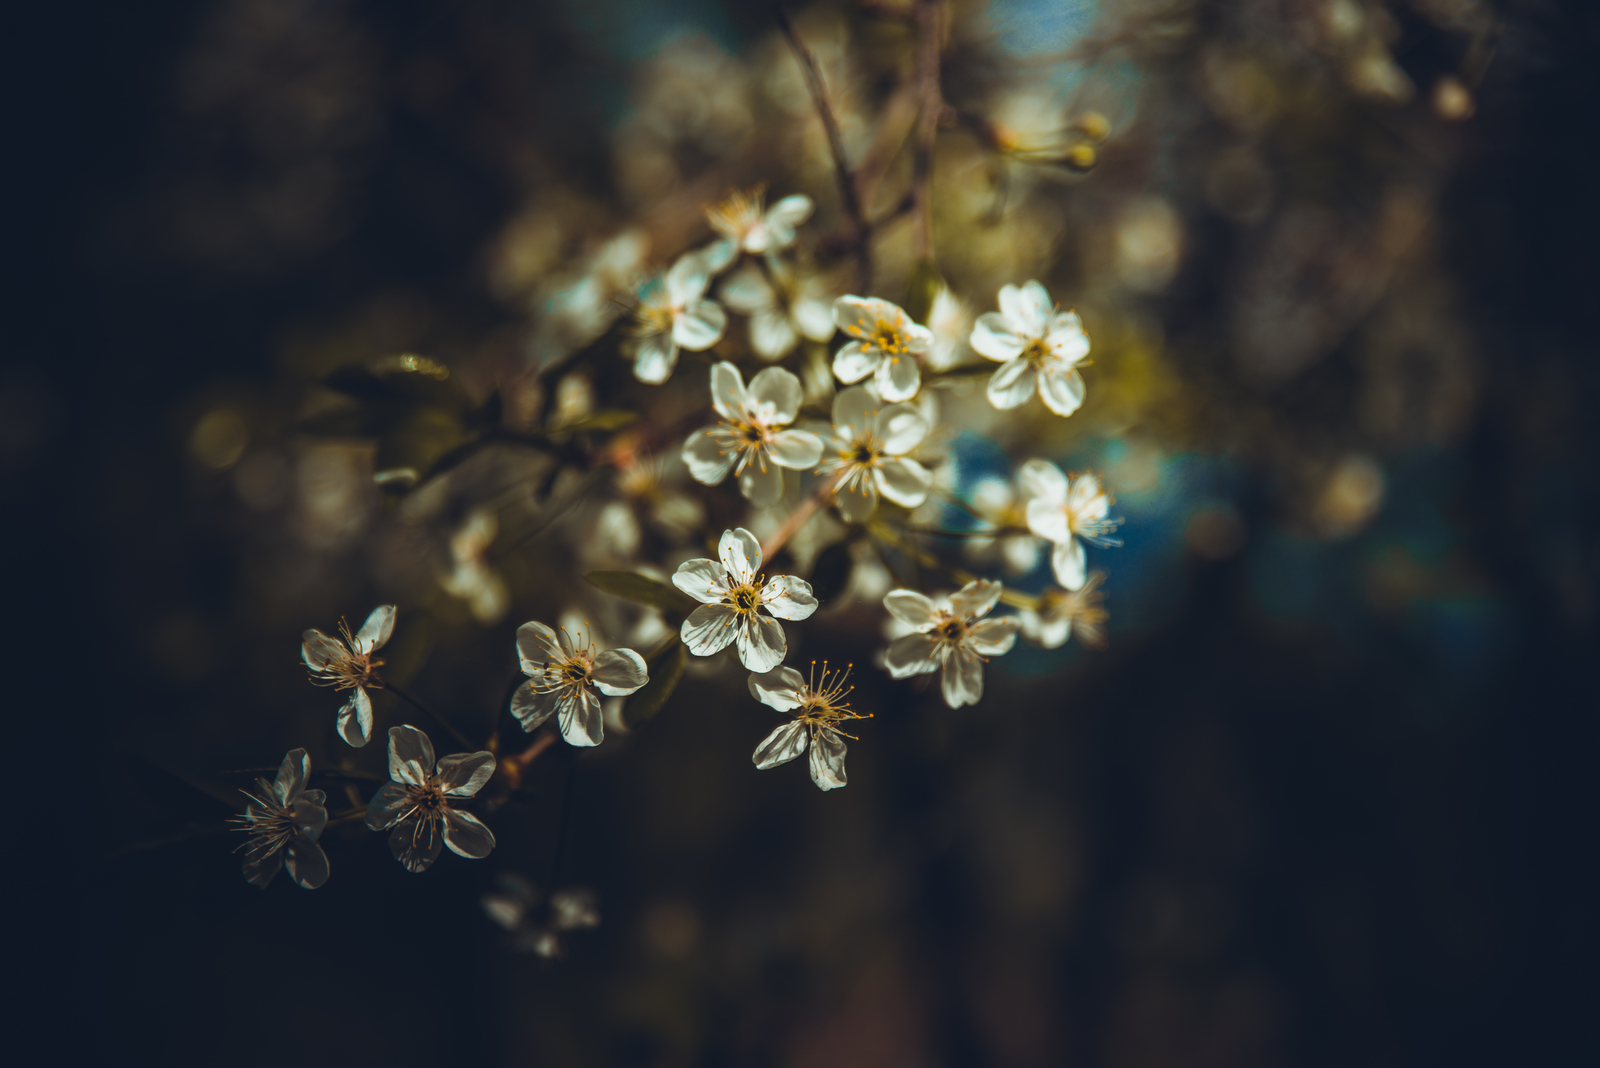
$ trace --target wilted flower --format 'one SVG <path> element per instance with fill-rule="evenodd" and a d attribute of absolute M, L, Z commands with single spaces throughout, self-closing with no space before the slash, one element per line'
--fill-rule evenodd
<path fill-rule="evenodd" d="M 1003 363 L 990 379 L 986 395 L 997 409 L 1016 408 L 1033 395 L 1036 382 L 1044 404 L 1059 416 L 1071 415 L 1082 403 L 1086 386 L 1075 366 L 1089 353 L 1090 343 L 1075 312 L 1056 312 L 1044 287 L 1034 280 L 1021 287 L 1006 285 L 999 292 L 1000 313 L 989 312 L 980 316 L 970 336 L 971 347 L 982 356 Z"/>
<path fill-rule="evenodd" d="M 669 378 L 677 362 L 680 348 L 697 351 L 709 348 L 721 338 L 726 326 L 726 314 L 719 304 L 704 297 L 709 284 L 709 270 L 703 257 L 697 253 L 689 253 L 679 258 L 665 274 L 645 287 L 635 314 L 634 339 L 630 346 L 635 359 L 634 374 L 640 381 L 658 385 Z"/>
<path fill-rule="evenodd" d="M 757 255 L 774 253 L 792 244 L 795 239 L 795 228 L 809 218 L 814 208 L 813 200 L 803 194 L 794 194 L 781 199 L 763 212 L 765 186 L 759 185 L 746 192 L 733 190 L 719 203 L 707 209 L 706 214 L 711 226 L 724 236 L 724 240 L 706 251 L 707 258 L 716 270 L 726 266 L 741 251 Z"/>
<path fill-rule="evenodd" d="M 337 729 L 341 738 L 354 747 L 364 746 L 369 738 L 372 725 L 371 703 L 367 690 L 382 688 L 383 684 L 375 669 L 384 662 L 371 655 L 388 641 L 393 632 L 396 606 L 388 605 L 374 609 L 358 632 L 352 635 L 343 619 L 339 624 L 342 641 L 314 629 L 303 632 L 302 656 L 316 685 L 355 690 L 338 714 Z"/>
<path fill-rule="evenodd" d="M 546 903 L 534 885 L 520 876 L 508 873 L 498 877 L 494 891 L 481 897 L 482 907 L 491 919 L 514 935 L 513 948 L 547 958 L 559 957 L 562 951 L 558 935 L 571 930 L 597 927 L 601 922 L 596 898 L 591 890 L 569 889 L 554 893 Z"/>
<path fill-rule="evenodd" d="M 811 616 L 819 605 L 808 582 L 792 576 L 777 576 L 763 584 L 758 574 L 763 559 L 760 544 L 750 532 L 741 528 L 724 531 L 719 544 L 720 562 L 702 558 L 684 562 L 673 576 L 674 585 L 703 604 L 692 612 L 681 626 L 681 638 L 692 654 L 709 657 L 736 641 L 740 660 L 749 671 L 765 672 L 781 664 L 787 650 L 786 635 L 778 619 L 802 620 Z M 759 614 L 764 607 L 770 616 Z"/>
<path fill-rule="evenodd" d="M 248 883 L 264 889 L 286 863 L 292 879 L 307 890 L 322 886 L 329 874 L 329 864 L 318 840 L 327 820 L 324 791 L 304 789 L 311 767 L 305 748 L 288 751 L 273 782 L 257 779 L 257 792 L 241 791 L 249 802 L 243 816 L 232 819 L 236 829 L 250 836 L 240 848 L 245 852 L 243 871 Z"/>
<path fill-rule="evenodd" d="M 1082 588 L 1086 580 L 1086 552 L 1082 543 L 1087 542 L 1100 547 L 1120 547 L 1121 540 L 1111 535 L 1123 521 L 1106 516 L 1112 500 L 1101 488 L 1097 478 L 1089 472 L 1070 480 L 1056 465 L 1044 460 L 1034 459 L 1025 463 L 1019 471 L 1019 480 L 1028 487 L 1031 497 L 1027 506 L 1028 527 L 1036 534 L 1054 543 L 1051 560 L 1053 571 L 1058 582 L 1069 591 Z"/>
<path fill-rule="evenodd" d="M 477 859 L 487 856 L 496 845 L 492 832 L 474 816 L 454 806 L 473 795 L 492 777 L 497 764 L 493 754 L 486 751 L 452 754 L 436 761 L 433 747 L 425 732 L 406 724 L 389 728 L 389 768 L 392 781 L 384 785 L 367 805 L 366 824 L 373 831 L 392 830 L 388 841 L 392 853 L 410 872 L 423 872 L 438 858 L 443 844 L 462 857 Z"/>
<path fill-rule="evenodd" d="M 796 376 L 781 368 L 767 368 L 753 377 L 747 390 L 736 366 L 723 360 L 711 367 L 711 399 L 723 422 L 694 432 L 684 444 L 682 456 L 693 477 L 706 485 L 720 484 L 732 470 L 739 475 L 741 493 L 755 505 L 771 504 L 781 496 L 783 481 L 779 467 L 805 470 L 815 466 L 822 455 L 822 442 L 807 431 L 778 429 L 793 422 L 802 401 L 802 389 Z"/>
<path fill-rule="evenodd" d="M 815 784 L 824 791 L 846 786 L 845 756 L 848 750 L 843 738 L 856 738 L 839 729 L 842 721 L 869 718 L 851 710 L 846 699 L 853 688 L 846 685 L 850 668 L 830 674 L 825 662 L 818 677 L 814 661 L 810 680 L 788 666 L 750 676 L 748 684 L 753 697 L 778 711 L 791 713 L 794 719 L 771 732 L 759 745 L 751 758 L 758 769 L 765 770 L 799 757 L 810 746 L 810 773 Z"/>
<path fill-rule="evenodd" d="M 1022 635 L 1030 642 L 1046 649 L 1059 648 L 1075 633 L 1082 643 L 1093 648 L 1103 648 L 1106 643 L 1104 628 L 1108 615 L 1102 605 L 1104 596 L 1099 589 L 1105 577 L 1103 572 L 1096 571 L 1090 575 L 1080 590 L 1049 589 L 1040 594 L 1038 610 L 1020 610 L 1018 620 Z"/>
<path fill-rule="evenodd" d="M 833 403 L 833 432 L 829 447 L 835 455 L 823 461 L 819 471 L 838 474 L 834 498 L 845 521 L 864 522 L 875 511 L 880 493 L 895 503 L 909 508 L 922 504 L 928 494 L 932 478 L 926 467 L 904 456 L 924 440 L 930 425 L 912 404 L 882 404 L 868 387 L 857 386 L 839 392 Z"/>
<path fill-rule="evenodd" d="M 1001 583 L 982 579 L 969 583 L 951 597 L 935 600 L 909 589 L 892 590 L 884 597 L 884 605 L 896 619 L 916 631 L 892 642 L 885 653 L 885 665 L 891 676 L 898 679 L 942 669 L 941 690 L 950 708 L 980 701 L 983 691 L 982 665 L 986 657 L 1005 654 L 1014 646 L 1018 622 L 1012 618 L 984 619 L 997 603 L 1002 590 Z"/>
<path fill-rule="evenodd" d="M 832 339 L 835 329 L 824 281 L 814 276 L 791 277 L 773 260 L 765 270 L 753 263 L 747 264 L 728 277 L 719 291 L 722 300 L 735 310 L 749 316 L 750 343 L 756 354 L 768 361 L 779 359 L 792 351 L 802 335 L 817 343 Z"/>
<path fill-rule="evenodd" d="M 920 370 L 917 357 L 931 349 L 934 339 L 930 329 L 913 322 L 901 308 L 886 300 L 846 295 L 833 302 L 833 317 L 837 326 L 854 339 L 839 350 L 834 359 L 833 370 L 840 381 L 851 385 L 874 373 L 879 393 L 889 402 L 906 401 L 916 395 L 920 386 Z"/>
<path fill-rule="evenodd" d="M 466 601 L 474 617 L 484 624 L 496 622 L 503 616 L 508 606 L 508 591 L 502 578 L 488 566 L 487 552 L 497 533 L 498 523 L 493 512 L 485 509 L 474 510 L 462 526 L 451 535 L 450 542 L 453 569 L 441 578 L 441 587 L 451 595 Z"/>
<path fill-rule="evenodd" d="M 604 732 L 601 703 L 596 693 L 621 697 L 635 692 L 648 682 L 645 662 L 631 649 L 600 650 L 590 635 L 572 636 L 563 628 L 559 633 L 544 624 L 531 621 L 518 628 L 517 643 L 522 670 L 531 677 L 514 692 L 510 710 L 526 730 L 531 732 L 553 713 L 559 712 L 558 722 L 564 739 L 576 747 L 600 745 Z"/>

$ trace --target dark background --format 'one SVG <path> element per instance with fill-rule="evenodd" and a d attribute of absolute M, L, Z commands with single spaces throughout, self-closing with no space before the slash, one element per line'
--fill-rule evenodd
<path fill-rule="evenodd" d="M 376 77 L 396 78 L 422 53 L 450 56 L 460 77 L 447 107 L 414 108 L 397 89 L 360 162 L 359 216 L 341 234 L 227 273 L 145 253 L 164 217 L 146 207 L 197 170 L 245 177 L 262 162 L 190 140 L 165 83 L 206 4 L 58 4 L 14 9 L 7 15 L 5 480 L 16 696 L 8 703 L 12 762 L 25 770 L 12 799 L 12 980 L 44 996 L 16 1028 L 61 1063 L 285 1063 L 1386 1064 L 1594 1063 L 1596 723 L 1593 676 L 1600 518 L 1596 511 L 1595 212 L 1600 17 L 1585 3 L 1503 5 L 1529 53 L 1481 113 L 1442 200 L 1449 253 L 1486 360 L 1483 403 L 1452 465 L 1445 510 L 1505 612 L 1490 670 L 1470 673 L 1380 619 L 1355 643 L 1312 627 L 1267 627 L 1243 593 L 1247 558 L 1191 566 L 1178 617 L 1071 677 L 1015 682 L 1007 697 L 1046 710 L 1021 726 L 986 732 L 953 715 L 925 730 L 884 715 L 872 724 L 873 758 L 853 749 L 851 794 L 870 789 L 870 817 L 766 779 L 722 822 L 663 798 L 695 793 L 681 777 L 633 775 L 613 761 L 579 779 L 571 871 L 601 892 L 608 923 L 554 968 L 510 955 L 473 904 L 492 873 L 447 857 L 425 880 L 404 879 L 378 846 L 335 860 L 335 878 L 317 894 L 254 892 L 216 841 L 118 859 L 125 805 L 191 804 L 179 783 L 132 782 L 119 738 L 195 698 L 147 669 L 141 635 L 153 589 L 178 587 L 211 604 L 231 598 L 235 547 L 195 515 L 181 458 L 188 399 L 209 380 L 271 383 L 283 324 L 323 317 L 397 285 L 432 295 L 465 321 L 493 319 L 466 278 L 516 196 L 474 139 L 475 118 L 528 123 L 553 144 L 601 113 L 571 89 L 570 71 L 605 63 L 537 5 L 390 3 L 348 7 L 370 36 Z M 983 858 L 1035 795 L 1069 797 L 1074 822 L 1028 832 L 1075 836 L 1072 923 L 996 904 L 1025 877 Z M 753 947 L 744 961 L 641 950 L 641 917 L 684 914 Z M 789 844 L 822 833 L 850 843 L 834 901 L 790 902 Z M 741 771 L 742 740 L 713 741 L 716 710 L 662 723 L 649 743 L 659 755 L 711 746 Z M 831 942 L 825 917 L 858 909 L 893 917 L 892 951 Z M 675 837 L 639 814 L 661 806 L 717 829 Z M 797 950 L 775 932 L 798 913 L 823 917 Z"/>

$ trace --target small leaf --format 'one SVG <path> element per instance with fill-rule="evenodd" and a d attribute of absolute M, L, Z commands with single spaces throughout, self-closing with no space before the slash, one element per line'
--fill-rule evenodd
<path fill-rule="evenodd" d="M 617 409 L 601 409 L 579 419 L 552 428 L 552 432 L 569 433 L 599 431 L 614 431 L 630 425 L 639 418 L 638 413 Z"/>
<path fill-rule="evenodd" d="M 688 659 L 688 652 L 678 635 L 673 635 L 647 658 L 650 678 L 644 687 L 626 699 L 622 712 L 623 721 L 631 728 L 654 716 L 671 696 L 681 678 Z"/>
<path fill-rule="evenodd" d="M 605 592 L 638 603 L 664 610 L 686 614 L 696 607 L 695 601 L 674 587 L 631 571 L 593 571 L 584 576 L 588 582 Z"/>

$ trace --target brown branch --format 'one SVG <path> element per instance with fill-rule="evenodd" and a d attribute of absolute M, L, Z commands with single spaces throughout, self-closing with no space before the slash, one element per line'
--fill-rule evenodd
<path fill-rule="evenodd" d="M 839 480 L 839 475 L 829 479 L 813 493 L 811 497 L 801 503 L 772 536 L 761 547 L 763 562 L 770 562 L 773 558 L 811 517 L 821 507 L 831 498 Z"/>
<path fill-rule="evenodd" d="M 914 154 L 912 194 L 914 205 L 915 227 L 913 233 L 913 247 L 918 260 L 926 262 L 933 259 L 931 204 L 931 178 L 934 142 L 943 105 L 940 87 L 940 62 L 943 12 L 939 0 L 918 0 L 916 11 L 917 31 L 917 82 L 919 94 Z"/>
<path fill-rule="evenodd" d="M 824 127 L 834 164 L 836 181 L 843 206 L 854 230 L 853 239 L 858 265 L 860 290 L 865 293 L 870 286 L 872 273 L 871 253 L 869 240 L 870 228 L 865 217 L 855 180 L 847 163 L 839 126 L 830 104 L 820 70 L 813 55 L 800 39 L 783 9 L 774 5 L 774 16 L 803 70 L 813 102 Z"/>

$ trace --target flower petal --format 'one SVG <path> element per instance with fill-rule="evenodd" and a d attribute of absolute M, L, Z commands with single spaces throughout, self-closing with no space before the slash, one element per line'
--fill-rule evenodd
<path fill-rule="evenodd" d="M 918 462 L 902 458 L 890 458 L 882 461 L 873 472 L 876 485 L 883 495 L 895 503 L 907 507 L 914 507 L 923 503 L 927 496 L 932 482 L 932 474 Z"/>
<path fill-rule="evenodd" d="M 1028 361 L 1016 360 L 1002 365 L 992 376 L 987 387 L 987 396 L 991 404 L 999 410 L 1008 410 L 1020 406 L 1032 396 L 1035 388 L 1035 376 L 1033 368 Z"/>
<path fill-rule="evenodd" d="M 410 725 L 402 725 L 389 728 L 389 744 L 388 759 L 391 778 L 394 782 L 419 786 L 428 784 L 436 764 L 435 752 L 430 740 L 424 732 Z"/>
<path fill-rule="evenodd" d="M 397 782 L 390 782 L 384 784 L 368 802 L 365 818 L 365 823 L 368 828 L 375 831 L 382 831 L 392 826 L 406 815 L 412 807 L 405 785 Z"/>
<path fill-rule="evenodd" d="M 804 676 L 792 667 L 782 666 L 769 671 L 749 675 L 748 686 L 751 694 L 759 701 L 781 712 L 788 712 L 800 706 L 807 688 Z"/>
<path fill-rule="evenodd" d="M 876 480 L 870 477 L 855 481 L 853 485 L 835 490 L 834 499 L 842 518 L 848 523 L 863 523 L 875 512 L 878 502 L 878 494 Z"/>
<path fill-rule="evenodd" d="M 1028 338 L 1043 338 L 1047 329 L 1053 307 L 1046 289 L 1038 281 L 1030 281 L 1023 286 L 1005 285 L 999 292 L 998 300 L 1001 311 L 1014 331 Z"/>
<path fill-rule="evenodd" d="M 1066 590 L 1073 591 L 1081 589 L 1087 580 L 1086 561 L 1086 551 L 1084 545 L 1080 540 L 1073 538 L 1063 544 L 1057 544 L 1052 553 L 1051 559 L 1052 569 L 1058 583 Z"/>
<path fill-rule="evenodd" d="M 283 866 L 285 857 L 283 848 L 276 848 L 268 851 L 252 852 L 247 845 L 242 868 L 245 878 L 250 884 L 263 889 L 269 884 Z"/>
<path fill-rule="evenodd" d="M 1086 472 L 1075 479 L 1067 496 L 1067 504 L 1073 515 L 1080 519 L 1103 519 L 1109 510 L 1109 499 L 1101 488 L 1098 478 L 1091 472 Z"/>
<path fill-rule="evenodd" d="M 978 354 L 992 360 L 1003 362 L 1015 359 L 1025 348 L 1026 342 L 1014 333 L 1003 316 L 991 312 L 980 315 L 969 336 L 968 344 Z"/>
<path fill-rule="evenodd" d="M 692 477 L 705 485 L 717 485 L 726 478 L 736 459 L 736 452 L 727 448 L 719 441 L 714 428 L 707 427 L 696 431 L 686 440 L 681 456 Z"/>
<path fill-rule="evenodd" d="M 320 836 L 327 821 L 327 813 L 325 807 L 326 796 L 322 791 L 310 790 L 303 793 L 291 807 L 291 819 L 299 834 L 311 841 L 316 841 Z"/>
<path fill-rule="evenodd" d="M 758 372 L 751 380 L 747 394 L 750 403 L 758 407 L 768 425 L 785 425 L 793 421 L 803 400 L 803 387 L 797 376 L 782 367 L 771 367 Z"/>
<path fill-rule="evenodd" d="M 631 648 L 601 651 L 597 656 L 591 678 L 600 691 L 607 696 L 625 696 L 636 692 L 648 682 L 648 672 L 644 659 Z"/>
<path fill-rule="evenodd" d="M 370 698 L 364 687 L 357 686 L 344 706 L 339 711 L 337 721 L 337 731 L 341 738 L 353 747 L 362 747 L 369 741 L 373 721 Z"/>
<path fill-rule="evenodd" d="M 810 217 L 814 207 L 812 200 L 803 194 L 793 194 L 778 201 L 766 212 L 758 232 L 760 240 L 746 241 L 747 250 L 754 253 L 773 251 L 788 247 L 795 240 L 795 227 Z"/>
<path fill-rule="evenodd" d="M 727 325 L 727 316 L 722 307 L 714 301 L 701 299 L 690 303 L 673 318 L 672 340 L 679 346 L 690 351 L 702 351 L 717 343 L 722 337 Z"/>
<path fill-rule="evenodd" d="M 1066 502 L 1069 486 L 1068 480 L 1057 465 L 1043 459 L 1032 459 L 1022 464 L 1017 473 L 1017 482 L 1027 497 L 1040 499 L 1058 505 Z"/>
<path fill-rule="evenodd" d="M 782 663 L 787 651 L 786 636 L 781 624 L 775 619 L 765 615 L 757 615 L 747 618 L 742 626 L 736 626 L 738 651 L 741 661 L 746 668 L 754 672 L 764 672 L 776 667 Z"/>
<path fill-rule="evenodd" d="M 690 252 L 682 255 L 675 261 L 664 277 L 664 284 L 673 304 L 680 307 L 693 302 L 704 294 L 709 284 L 709 274 L 704 256 L 695 252 Z"/>
<path fill-rule="evenodd" d="M 732 363 L 720 360 L 710 369 L 710 385 L 712 402 L 717 411 L 724 419 L 732 420 L 744 417 L 747 406 L 747 398 L 742 376 Z"/>
<path fill-rule="evenodd" d="M 1038 376 L 1038 385 L 1042 401 L 1053 413 L 1064 417 L 1073 414 L 1083 403 L 1086 387 L 1081 374 L 1074 368 L 1063 371 L 1050 367 L 1040 369 Z"/>
<path fill-rule="evenodd" d="M 876 368 L 875 382 L 879 392 L 886 401 L 899 402 L 908 400 L 915 396 L 920 388 L 920 367 L 915 357 L 907 355 L 885 357 Z"/>
<path fill-rule="evenodd" d="M 705 604 L 691 612 L 680 628 L 681 639 L 690 652 L 698 656 L 710 656 L 722 650 L 734 641 L 737 616 L 733 609 L 725 604 Z"/>
<path fill-rule="evenodd" d="M 419 873 L 430 867 L 440 854 L 443 845 L 439 831 L 439 821 L 412 818 L 403 821 L 394 827 L 388 840 L 392 855 L 410 872 Z"/>
<path fill-rule="evenodd" d="M 532 682 L 526 682 L 517 688 L 513 695 L 509 710 L 527 732 L 531 732 L 538 728 L 556 709 L 561 697 L 561 691 L 539 693 Z"/>
<path fill-rule="evenodd" d="M 292 879 L 304 889 L 315 889 L 324 884 L 329 875 L 329 866 L 324 850 L 314 841 L 300 835 L 289 840 L 286 850 L 287 868 Z"/>
<path fill-rule="evenodd" d="M 855 383 L 872 373 L 878 366 L 882 359 L 881 355 L 876 349 L 869 351 L 858 341 L 852 341 L 843 346 L 835 355 L 832 367 L 834 375 L 843 383 Z"/>
<path fill-rule="evenodd" d="M 969 630 L 968 639 L 973 650 L 981 656 L 989 657 L 1002 655 L 1010 651 L 1015 644 L 1018 628 L 1018 621 L 1015 617 L 982 619 Z"/>
<path fill-rule="evenodd" d="M 485 751 L 471 753 L 459 753 L 440 758 L 435 781 L 447 794 L 457 797 L 469 797 L 477 793 L 492 776 L 496 768 L 496 759 L 493 753 Z"/>
<path fill-rule="evenodd" d="M 583 687 L 571 695 L 561 708 L 558 721 L 564 740 L 570 745 L 584 747 L 600 745 L 604 735 L 602 707 L 598 698 L 590 688 Z"/>
<path fill-rule="evenodd" d="M 768 449 L 773 462 L 780 466 L 797 470 L 806 470 L 814 467 L 820 462 L 823 450 L 823 442 L 814 434 L 801 430 L 786 430 L 777 434 Z"/>
<path fill-rule="evenodd" d="M 1071 363 L 1079 362 L 1090 350 L 1090 342 L 1076 313 L 1069 311 L 1052 317 L 1045 340 L 1046 347 L 1055 359 Z"/>
<path fill-rule="evenodd" d="M 678 361 L 679 346 L 671 334 L 663 333 L 639 337 L 634 350 L 634 374 L 637 379 L 647 384 L 660 385 L 669 379 Z"/>
<path fill-rule="evenodd" d="M 772 309 L 776 303 L 776 295 L 760 269 L 753 263 L 748 263 L 727 277 L 721 284 L 718 293 L 721 300 L 736 311 L 748 315 Z"/>
<path fill-rule="evenodd" d="M 369 653 L 383 646 L 389 639 L 392 634 L 397 608 L 391 604 L 373 609 L 355 637 L 356 651 L 362 654 Z"/>
<path fill-rule="evenodd" d="M 795 576 L 776 576 L 767 582 L 761 593 L 762 602 L 767 611 L 777 618 L 789 620 L 803 620 L 808 618 L 817 610 L 818 602 L 809 583 Z"/>
<path fill-rule="evenodd" d="M 1022 634 L 1028 641 L 1045 649 L 1055 649 L 1065 644 L 1071 633 L 1071 617 L 1060 612 L 1041 613 L 1025 610 L 1018 614 L 1017 619 Z"/>
<path fill-rule="evenodd" d="M 936 670 L 939 666 L 934 657 L 935 643 L 923 633 L 905 635 L 891 643 L 885 653 L 885 667 L 892 678 L 899 679 Z"/>
<path fill-rule="evenodd" d="M 520 626 L 516 633 L 516 642 L 521 668 L 524 673 L 531 675 L 541 671 L 549 664 L 563 660 L 565 655 L 555 631 L 547 625 L 536 621 L 529 621 Z"/>
<path fill-rule="evenodd" d="M 775 728 L 759 745 L 751 757 L 757 769 L 766 770 L 797 758 L 805 751 L 809 739 L 805 723 L 798 719 Z"/>
<path fill-rule="evenodd" d="M 308 629 L 303 634 L 302 657 L 305 664 L 315 672 L 325 671 L 329 665 L 347 657 L 348 651 L 343 643 L 315 629 Z"/>
<path fill-rule="evenodd" d="M 932 627 L 936 621 L 936 609 L 932 600 L 919 592 L 907 589 L 894 589 L 885 594 L 883 605 L 896 618 L 907 625 L 919 630 L 926 630 Z"/>
<path fill-rule="evenodd" d="M 310 770 L 310 762 L 305 749 L 299 748 L 287 752 L 280 765 L 273 787 L 280 805 L 288 806 L 304 789 Z"/>
<path fill-rule="evenodd" d="M 982 660 L 975 652 L 959 647 L 945 663 L 941 679 L 941 691 L 948 706 L 953 709 L 966 704 L 975 704 L 981 699 L 983 692 Z"/>
<path fill-rule="evenodd" d="M 763 560 L 759 541 L 744 527 L 725 530 L 719 542 L 719 560 L 729 576 L 731 584 L 740 585 L 749 584 L 759 573 Z"/>
<path fill-rule="evenodd" d="M 818 731 L 810 750 L 810 772 L 813 782 L 821 789 L 825 791 L 845 786 L 847 781 L 845 769 L 846 744 L 837 734 L 824 728 Z"/>
<path fill-rule="evenodd" d="M 1064 505 L 1042 498 L 1036 498 L 1029 501 L 1026 510 L 1028 528 L 1035 534 L 1058 544 L 1064 544 L 1073 540 L 1068 514 Z"/>
<path fill-rule="evenodd" d="M 893 404 L 880 409 L 873 419 L 873 434 L 882 441 L 885 453 L 895 456 L 903 455 L 921 443 L 930 429 L 928 420 L 911 404 Z"/>
<path fill-rule="evenodd" d="M 717 561 L 701 558 L 687 561 L 680 565 L 672 577 L 673 584 L 684 593 L 706 604 L 720 603 L 724 598 L 729 584 L 726 569 Z"/>
<path fill-rule="evenodd" d="M 797 298 L 791 303 L 790 312 L 791 318 L 804 336 L 813 341 L 824 342 L 831 340 L 837 328 L 833 319 L 829 303 L 822 300 L 806 298 Z"/>
<path fill-rule="evenodd" d="M 849 440 L 872 428 L 876 414 L 883 405 L 868 386 L 856 386 L 842 390 L 836 394 L 832 408 L 832 420 L 836 432 L 840 438 Z"/>
<path fill-rule="evenodd" d="M 837 326 L 853 337 L 859 338 L 871 335 L 880 321 L 887 318 L 892 321 L 897 308 L 888 301 L 877 298 L 864 298 L 853 295 L 844 295 L 835 300 L 832 307 L 833 319 Z"/>
<path fill-rule="evenodd" d="M 739 483 L 741 494 L 754 505 L 766 506 L 777 502 L 783 496 L 783 478 L 781 468 L 775 464 L 751 463 L 740 472 Z"/>
<path fill-rule="evenodd" d="M 470 813 L 452 808 L 444 810 L 443 831 L 444 842 L 452 852 L 467 859 L 482 859 L 492 851 L 496 844 L 493 834 L 479 819 Z"/>
<path fill-rule="evenodd" d="M 770 361 L 778 359 L 792 351 L 798 342 L 799 335 L 789 317 L 780 309 L 769 307 L 750 314 L 749 333 L 751 346 L 760 358 Z"/>
<path fill-rule="evenodd" d="M 987 615 L 997 603 L 1003 589 L 1002 583 L 992 580 L 978 579 L 966 585 L 950 598 L 952 611 L 967 620 L 978 618 Z"/>

